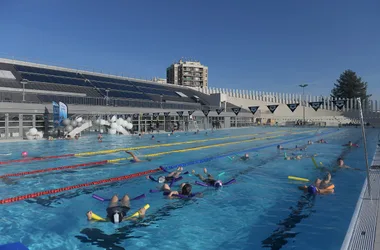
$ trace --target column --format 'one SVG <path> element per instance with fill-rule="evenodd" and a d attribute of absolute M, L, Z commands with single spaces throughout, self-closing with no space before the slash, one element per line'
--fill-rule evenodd
<path fill-rule="evenodd" d="M 5 115 L 5 138 L 8 139 L 9 137 L 9 115 L 7 112 Z"/>
<path fill-rule="evenodd" d="M 32 116 L 32 125 L 34 129 L 36 126 L 36 116 L 34 113 Z"/>
<path fill-rule="evenodd" d="M 19 114 L 19 137 L 23 138 L 24 137 L 23 134 L 23 114 Z"/>

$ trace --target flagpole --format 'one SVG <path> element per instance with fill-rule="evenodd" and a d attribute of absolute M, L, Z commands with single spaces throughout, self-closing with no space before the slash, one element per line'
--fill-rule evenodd
<path fill-rule="evenodd" d="M 357 98 L 359 108 L 359 112 L 361 123 L 362 133 L 364 148 L 365 161 L 366 165 L 367 173 L 367 183 L 368 193 L 372 201 L 371 193 L 370 178 L 370 171 L 368 161 L 368 155 L 367 148 L 365 131 L 363 113 L 360 98 Z"/>

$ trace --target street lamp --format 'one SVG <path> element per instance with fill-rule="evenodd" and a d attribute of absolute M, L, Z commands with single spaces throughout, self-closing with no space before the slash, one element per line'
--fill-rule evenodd
<path fill-rule="evenodd" d="M 22 101 L 25 102 L 25 85 L 28 84 L 28 81 L 24 79 L 21 81 L 21 83 L 23 86 Z"/>
<path fill-rule="evenodd" d="M 298 86 L 301 87 L 303 91 L 302 98 L 304 102 L 303 105 L 303 124 L 305 127 L 305 111 L 306 105 L 305 94 L 304 90 L 306 86 L 307 88 L 308 84 L 302 84 Z"/>

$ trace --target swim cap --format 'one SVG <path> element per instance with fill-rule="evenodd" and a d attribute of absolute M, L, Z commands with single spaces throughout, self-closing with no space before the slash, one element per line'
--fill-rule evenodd
<path fill-rule="evenodd" d="M 219 188 L 223 186 L 222 181 L 218 180 L 214 183 L 214 187 Z"/>
<path fill-rule="evenodd" d="M 114 213 L 111 219 L 111 222 L 117 224 L 115 223 L 119 223 L 122 222 L 123 218 L 122 214 L 118 212 L 117 212 L 115 213 Z"/>
<path fill-rule="evenodd" d="M 166 176 L 162 176 L 158 178 L 158 182 L 160 183 L 164 183 L 166 178 L 164 177 Z"/>
<path fill-rule="evenodd" d="M 317 193 L 317 188 L 315 186 L 311 185 L 310 185 L 307 190 L 308 190 L 308 193 L 314 195 Z"/>

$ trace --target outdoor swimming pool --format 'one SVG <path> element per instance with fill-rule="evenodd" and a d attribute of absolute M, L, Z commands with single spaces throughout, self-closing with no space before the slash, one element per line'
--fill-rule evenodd
<path fill-rule="evenodd" d="M 309 159 L 285 161 L 283 152 L 278 152 L 275 145 L 282 144 L 289 148 L 306 144 L 308 140 L 325 139 L 329 144 L 312 144 L 303 154 L 318 154 L 315 159 L 325 165 L 334 165 L 338 156 L 343 156 L 346 164 L 354 168 L 365 169 L 360 129 L 312 128 L 249 128 L 229 130 L 209 131 L 207 137 L 203 131 L 199 135 L 180 133 L 169 137 L 165 134 L 156 135 L 153 142 L 148 134 L 142 138 L 119 136 L 105 136 L 103 143 L 98 143 L 95 134 L 84 136 L 79 141 L 28 141 L 1 144 L 0 161 L 19 159 L 22 151 L 28 151 L 30 157 L 36 157 L 150 145 L 162 146 L 138 150 L 139 156 L 150 155 L 152 161 L 133 164 L 126 160 L 104 165 L 4 178 L 0 185 L 0 200 L 32 193 L 131 174 L 163 166 L 168 168 L 187 164 L 185 171 L 196 170 L 199 174 L 205 166 L 213 175 L 225 172 L 220 178 L 225 181 L 235 178 L 237 183 L 218 190 L 193 185 L 193 191 L 204 193 L 204 197 L 189 200 L 167 199 L 160 193 L 149 193 L 149 189 L 155 189 L 158 185 L 142 176 L 122 181 L 76 189 L 0 205 L 0 231 L 4 232 L 0 238 L 0 245 L 19 241 L 31 249 L 220 249 L 338 249 L 342 243 L 366 175 L 364 171 L 352 170 L 339 170 L 331 174 L 336 193 L 307 199 L 297 187 L 301 182 L 288 180 L 289 174 L 313 180 L 324 175 Z M 131 213 L 146 204 L 151 204 L 145 219 L 136 223 L 130 222 L 120 224 L 88 222 L 85 214 L 89 209 L 104 217 L 107 204 L 92 198 L 92 193 L 109 198 L 114 194 L 121 196 L 126 193 L 133 197 L 146 193 L 146 198 L 131 202 Z M 126 157 L 124 151 L 118 153 L 5 164 L 0 166 L 0 175 Z M 367 134 L 370 159 L 375 149 L 378 130 L 368 129 Z M 227 157 L 215 157 L 224 154 L 233 156 L 235 151 L 240 156 L 247 151 L 252 159 L 245 161 Z M 359 144 L 359 148 L 348 149 L 341 145 L 350 140 Z M 194 183 L 197 179 L 193 176 L 184 176 L 184 181 Z M 198 160 L 208 159 L 204 162 L 194 164 Z M 152 174 L 160 176 L 163 172 Z"/>

